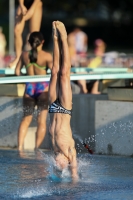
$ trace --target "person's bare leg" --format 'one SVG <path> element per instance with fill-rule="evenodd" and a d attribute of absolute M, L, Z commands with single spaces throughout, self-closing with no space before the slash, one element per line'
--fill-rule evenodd
<path fill-rule="evenodd" d="M 25 18 L 25 22 L 26 21 L 32 18 L 34 14 L 37 7 L 41 2 L 40 0 L 34 0 L 31 6 L 24 17 Z"/>
<path fill-rule="evenodd" d="M 43 9 L 42 8 L 42 2 L 41 1 L 39 2 L 38 3 L 34 11 L 34 15 L 32 15 L 32 17 L 30 18 L 29 27 L 30 25 L 29 29 L 30 33 L 34 32 L 35 31 L 40 31 L 41 24 L 42 18 Z"/>
<path fill-rule="evenodd" d="M 58 34 L 55 26 L 55 22 L 52 23 L 53 35 L 53 66 L 51 72 L 51 77 L 49 87 L 49 102 L 50 104 L 54 102 L 57 99 L 58 95 L 58 81 L 59 65 L 60 54 L 59 47 Z"/>
<path fill-rule="evenodd" d="M 91 94 L 102 94 L 98 91 L 99 81 L 96 81 L 93 85 L 91 92 Z"/>
<path fill-rule="evenodd" d="M 49 99 L 49 104 L 52 104 L 58 97 L 59 90 L 58 92 L 59 86 L 59 68 L 60 58 L 59 43 L 59 39 L 57 31 L 55 24 L 55 20 L 52 24 L 52 28 L 53 42 L 53 66 L 52 66 L 50 82 L 49 87 L 49 95 L 48 93 Z M 56 123 L 54 119 L 54 122 L 52 122 L 53 126 L 52 124 L 52 127 L 50 123 L 49 130 L 49 132 L 51 136 L 51 139 L 54 151 L 56 151 L 55 138 L 55 129 L 54 131 Z"/>
<path fill-rule="evenodd" d="M 15 42 L 15 46 L 16 56 L 15 60 L 12 60 L 14 61 L 10 63 L 9 66 L 11 68 L 15 68 L 17 64 L 21 54 L 22 50 L 23 41 L 22 38 L 22 34 L 25 24 L 25 22 L 31 18 L 34 14 L 34 12 L 36 8 L 37 5 L 40 4 L 40 0 L 35 0 L 32 5 L 30 9 L 28 10 L 26 15 L 24 16 L 22 15 L 20 7 L 18 7 L 16 18 L 16 24 L 14 30 Z"/>
<path fill-rule="evenodd" d="M 59 97 L 62 105 L 67 109 L 71 109 L 72 107 L 72 94 L 70 80 L 70 71 L 71 67 L 70 54 L 68 46 L 67 37 L 67 33 L 64 24 L 61 22 L 57 21 L 56 24 L 56 26 L 60 34 L 61 39 L 62 43 L 62 60 L 60 72 L 60 84 Z"/>
<path fill-rule="evenodd" d="M 38 123 L 36 135 L 36 149 L 40 147 L 45 137 L 46 133 L 46 123 L 48 110 L 44 110 L 40 112 L 38 116 Z"/>
<path fill-rule="evenodd" d="M 25 116 L 22 121 L 19 128 L 18 137 L 18 150 L 22 150 L 23 149 L 24 139 L 27 133 L 28 128 L 32 120 L 32 115 L 28 115 L 30 116 Z"/>
<path fill-rule="evenodd" d="M 65 27 L 63 23 L 58 21 L 56 23 L 56 27 L 58 30 L 61 38 L 62 44 L 62 61 L 60 71 L 60 80 L 59 97 L 61 101 L 61 103 L 65 108 L 70 109 L 72 108 L 72 94 L 70 80 L 70 72 L 71 64 L 69 50 L 67 40 L 67 35 Z M 71 138 L 70 129 L 71 129 L 68 125 L 68 136 L 71 142 L 70 143 L 65 145 L 65 148 L 64 145 L 64 140 L 61 141 L 59 137 L 58 138 L 57 145 L 59 145 L 61 150 L 66 157 L 69 158 L 71 171 L 72 177 L 73 178 L 76 180 L 78 179 L 77 169 L 77 165 L 76 152 L 74 141 L 72 137 Z M 66 128 L 67 130 L 67 127 Z"/>
<path fill-rule="evenodd" d="M 88 93 L 88 92 L 86 84 L 86 80 L 79 80 L 77 81 L 79 86 L 80 86 L 81 90 L 81 93 L 85 94 Z"/>
<path fill-rule="evenodd" d="M 25 21 L 21 13 L 21 11 L 20 6 L 17 11 L 16 20 L 16 24 L 14 29 L 15 45 L 16 57 L 14 61 L 9 64 L 9 67 L 14 68 L 15 68 L 17 64 L 21 54 L 23 40 L 22 42 L 22 33 L 24 28 L 25 22 Z"/>
<path fill-rule="evenodd" d="M 40 31 L 41 24 L 42 18 L 42 11 L 43 13 L 42 7 L 42 3 L 43 2 L 39 1 L 34 11 L 34 16 L 33 14 L 29 21 L 29 32 L 26 39 L 25 43 L 25 47 L 24 47 L 26 51 L 31 49 L 30 45 L 28 41 L 30 33 L 34 32 L 35 31 Z"/>

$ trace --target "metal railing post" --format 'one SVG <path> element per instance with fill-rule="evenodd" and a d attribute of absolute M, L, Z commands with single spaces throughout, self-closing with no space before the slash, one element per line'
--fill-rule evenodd
<path fill-rule="evenodd" d="M 15 18 L 15 0 L 9 0 L 9 53 L 10 55 L 14 55 L 14 32 Z"/>

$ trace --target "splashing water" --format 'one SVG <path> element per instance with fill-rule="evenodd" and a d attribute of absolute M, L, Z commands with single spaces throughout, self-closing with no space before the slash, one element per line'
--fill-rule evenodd
<path fill-rule="evenodd" d="M 79 135 L 73 134 L 74 138 L 78 139 L 82 144 L 83 142 L 83 141 L 81 137 Z"/>
<path fill-rule="evenodd" d="M 68 171 L 58 172 L 54 167 L 54 158 L 51 152 L 47 151 L 42 151 L 34 152 L 28 151 L 21 157 L 16 150 L 0 150 L 0 185 L 1 183 L 0 192 L 0 199 L 6 200 L 11 199 L 26 199 L 43 200 L 41 199 L 53 200 L 57 199 L 64 200 L 62 199 L 69 200 L 82 200 L 87 199 L 92 200 L 97 199 L 101 200 L 106 199 L 114 200 L 115 199 L 120 200 L 124 199 L 128 200 L 132 200 L 133 192 L 133 180 L 132 176 L 133 172 L 133 159 L 124 157 L 106 156 L 96 155 L 93 157 L 91 157 L 87 154 L 82 154 L 78 155 L 78 162 L 79 170 L 82 176 L 80 180 L 76 183 L 65 181 L 66 179 L 61 177 L 69 177 Z M 53 174 L 60 178 L 58 182 L 53 176 L 53 179 L 48 176 Z"/>
<path fill-rule="evenodd" d="M 49 166 L 48 170 L 48 174 L 47 178 L 51 180 L 51 181 L 60 182 L 70 182 L 71 180 L 71 176 L 70 172 L 68 168 L 62 169 L 64 170 L 59 170 L 57 166 L 54 158 L 53 153 L 51 153 L 47 154 L 40 150 L 40 151 L 45 159 L 45 160 L 48 164 Z"/>
<path fill-rule="evenodd" d="M 73 134 L 74 138 L 78 139 L 81 143 L 88 151 L 90 154 L 93 154 L 93 152 L 90 148 L 86 143 L 86 137 L 85 139 L 85 143 L 80 136 L 75 134 Z M 78 147 L 79 149 L 79 144 Z M 80 151 L 81 153 L 81 150 Z"/>

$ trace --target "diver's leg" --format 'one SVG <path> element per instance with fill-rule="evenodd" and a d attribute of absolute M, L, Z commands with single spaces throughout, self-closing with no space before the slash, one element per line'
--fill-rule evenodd
<path fill-rule="evenodd" d="M 60 80 L 59 97 L 60 101 L 63 106 L 67 109 L 71 109 L 72 107 L 72 94 L 70 80 L 70 75 L 71 63 L 69 50 L 68 46 L 67 37 L 67 33 L 64 24 L 62 22 L 56 21 L 56 27 L 59 32 L 62 44 L 61 50 L 62 52 L 62 61 L 60 71 Z"/>
<path fill-rule="evenodd" d="M 59 68 L 59 64 L 60 54 L 59 47 L 58 34 L 55 26 L 55 22 L 54 21 L 52 25 L 53 31 L 53 64 L 51 72 L 51 75 L 49 87 L 49 102 L 50 104 L 54 102 L 58 97 L 58 83 L 59 85 L 58 80 Z"/>

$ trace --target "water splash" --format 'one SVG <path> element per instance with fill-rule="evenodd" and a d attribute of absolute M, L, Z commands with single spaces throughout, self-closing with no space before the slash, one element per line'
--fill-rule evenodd
<path fill-rule="evenodd" d="M 73 134 L 73 136 L 81 142 L 81 143 L 87 150 L 90 154 L 93 154 L 93 152 L 87 144 L 87 138 L 85 138 L 84 142 L 81 137 L 79 135 Z M 81 152 L 81 150 L 79 144 L 77 145 L 80 152 Z M 92 138 L 92 142 L 94 140 L 93 136 Z"/>
<path fill-rule="evenodd" d="M 49 167 L 48 168 L 48 174 L 47 178 L 50 180 L 52 181 L 50 182 L 70 182 L 71 180 L 71 176 L 70 172 L 68 168 L 62 169 L 64 170 L 59 170 L 57 167 L 54 157 L 53 153 L 51 153 L 47 154 L 40 150 L 40 151 L 45 159 L 45 160 L 47 163 Z"/>
<path fill-rule="evenodd" d="M 83 142 L 83 140 L 79 135 L 73 134 L 74 138 L 78 139 L 82 144 Z"/>

